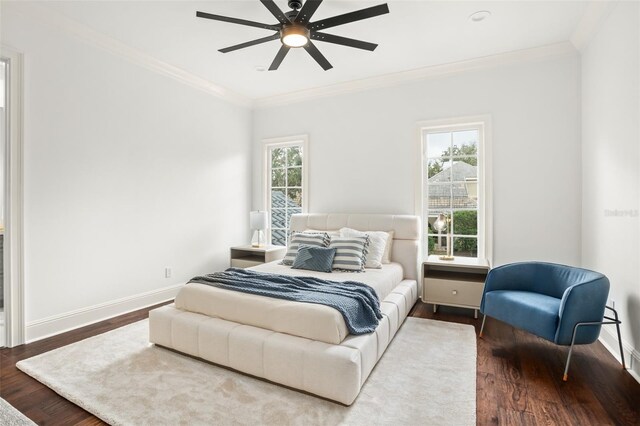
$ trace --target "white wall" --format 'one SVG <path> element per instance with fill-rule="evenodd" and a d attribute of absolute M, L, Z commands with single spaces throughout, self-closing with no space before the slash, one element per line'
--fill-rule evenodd
<path fill-rule="evenodd" d="M 582 249 L 584 266 L 606 273 L 611 282 L 610 298 L 614 299 L 622 320 L 622 336 L 628 351 L 635 351 L 635 372 L 640 375 L 640 230 L 638 212 L 640 205 L 640 79 L 640 17 L 640 8 L 638 2 L 619 2 L 584 51 L 582 57 L 582 117 L 583 163 Z M 614 354 L 618 352 L 614 328 L 607 326 L 601 336 L 613 349 Z M 618 210 L 617 216 L 606 212 Z"/>
<path fill-rule="evenodd" d="M 247 224 L 250 201 L 250 164 L 251 112 L 133 64 L 55 28 L 33 21 L 3 5 L 2 42 L 24 53 L 24 150 L 25 276 L 27 339 L 32 339 L 95 319 L 85 310 L 96 305 L 111 306 L 116 301 L 149 302 L 152 298 L 135 299 L 142 294 L 152 293 L 183 282 L 198 273 L 212 272 L 228 266 L 228 246 L 245 242 L 248 237 Z M 173 276 L 165 279 L 165 267 L 173 267 Z"/>
<path fill-rule="evenodd" d="M 414 164 L 419 151 L 416 122 L 426 120 L 487 114 L 492 116 L 493 136 L 494 265 L 531 258 L 574 264 L 580 264 L 581 232 L 579 106 L 579 66 L 577 53 L 544 60 L 424 80 L 396 86 L 308 101 L 291 105 L 258 109 L 254 113 L 254 149 L 253 208 L 262 207 L 262 139 L 297 134 L 309 134 L 309 212 L 358 212 L 415 214 L 415 185 L 420 184 Z"/>

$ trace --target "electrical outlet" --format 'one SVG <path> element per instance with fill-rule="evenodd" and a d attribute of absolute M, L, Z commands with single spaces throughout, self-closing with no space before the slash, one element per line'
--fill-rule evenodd
<path fill-rule="evenodd" d="M 615 309 L 615 301 L 612 297 L 608 302 L 608 306 L 609 306 L 614 309 Z"/>
<path fill-rule="evenodd" d="M 171 278 L 172 274 L 172 270 L 171 267 L 166 267 L 165 270 L 165 278 Z"/>

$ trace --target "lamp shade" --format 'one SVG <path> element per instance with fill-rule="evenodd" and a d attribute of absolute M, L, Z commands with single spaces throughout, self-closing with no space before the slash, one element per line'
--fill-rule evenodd
<path fill-rule="evenodd" d="M 250 230 L 266 230 L 268 226 L 268 211 L 250 211 Z"/>
<path fill-rule="evenodd" d="M 445 214 L 440 213 L 437 217 L 433 224 L 433 228 L 437 231 L 440 232 L 444 231 L 447 227 L 447 218 Z"/>

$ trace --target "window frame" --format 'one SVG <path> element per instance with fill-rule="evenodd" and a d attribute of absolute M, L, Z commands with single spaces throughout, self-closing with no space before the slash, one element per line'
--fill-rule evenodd
<path fill-rule="evenodd" d="M 424 228 L 421 237 L 422 258 L 426 260 L 428 256 L 428 230 L 425 226 L 428 220 L 427 193 L 427 163 L 429 156 L 426 147 L 427 140 L 426 135 L 432 133 L 452 132 L 477 129 L 479 133 L 477 154 L 478 162 L 477 186 L 478 202 L 477 208 L 478 220 L 478 251 L 476 257 L 469 257 L 469 259 L 486 259 L 492 262 L 493 252 L 492 188 L 491 163 L 491 117 L 487 115 L 483 115 L 424 121 L 419 122 L 417 126 L 418 146 L 419 152 L 416 156 L 417 182 L 415 196 L 415 212 L 421 219 L 421 223 Z M 448 208 L 449 211 L 468 210 L 474 209 L 458 209 Z"/>
<path fill-rule="evenodd" d="M 308 213 L 308 160 L 309 152 L 308 135 L 296 135 L 292 136 L 264 139 L 263 144 L 263 209 L 269 213 L 269 226 L 266 232 L 268 243 L 272 245 L 272 232 L 271 225 L 272 221 L 271 214 L 271 195 L 272 189 L 271 170 L 271 153 L 273 149 L 295 146 L 300 146 L 302 149 L 302 159 L 301 172 L 302 204 L 301 209 L 302 213 Z M 288 246 L 288 232 L 285 240 Z"/>

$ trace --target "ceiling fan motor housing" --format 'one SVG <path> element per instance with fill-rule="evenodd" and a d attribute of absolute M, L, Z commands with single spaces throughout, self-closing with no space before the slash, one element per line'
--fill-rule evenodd
<path fill-rule="evenodd" d="M 289 21 L 293 22 L 297 16 L 299 12 L 300 11 L 294 10 L 290 10 L 292 11 L 285 12 L 284 14 L 289 20 Z"/>

